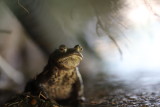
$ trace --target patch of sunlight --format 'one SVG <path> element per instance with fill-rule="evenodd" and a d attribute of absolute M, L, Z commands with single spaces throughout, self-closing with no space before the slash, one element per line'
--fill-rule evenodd
<path fill-rule="evenodd" d="M 96 49 L 99 54 L 103 59 L 105 63 L 104 66 L 105 71 L 106 69 L 106 73 L 108 73 L 112 75 L 116 75 L 118 77 L 127 81 L 130 80 L 132 81 L 139 80 L 142 82 L 151 83 L 160 82 L 160 77 L 159 79 L 160 73 L 160 32 L 159 27 L 160 29 L 160 24 L 155 15 L 150 13 L 152 12 L 143 5 L 140 5 L 140 6 L 129 9 L 131 10 L 126 10 L 129 14 L 125 16 L 130 19 L 130 22 L 127 22 L 132 25 L 129 29 L 128 27 L 129 32 L 125 32 L 128 38 L 131 42 L 129 43 L 127 49 L 125 46 L 123 40 L 117 40 L 123 52 L 122 59 L 121 61 L 120 56 L 117 50 L 115 45 L 113 43 L 105 41 L 105 39 L 103 38 L 96 41 L 98 41 L 95 49 Z"/>

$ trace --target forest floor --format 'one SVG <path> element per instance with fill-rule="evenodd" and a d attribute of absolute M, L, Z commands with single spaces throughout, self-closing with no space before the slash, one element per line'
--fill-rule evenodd
<path fill-rule="evenodd" d="M 129 81 L 128 82 L 114 79 L 116 77 L 110 78 L 112 77 L 108 78 L 102 75 L 96 77 L 98 78 L 91 80 L 86 83 L 86 90 L 87 102 L 83 104 L 79 107 L 160 107 L 160 82 L 157 82 L 153 84 L 146 82 L 143 81 L 142 84 L 139 80 Z"/>
<path fill-rule="evenodd" d="M 108 76 L 102 73 L 97 75 L 91 79 L 91 78 L 84 81 L 85 83 L 85 90 L 86 102 L 83 103 L 78 106 L 79 107 L 160 107 L 160 83 L 158 75 L 156 77 L 158 81 L 155 81 L 156 79 L 152 77 L 146 77 L 144 78 L 143 76 L 138 79 L 138 78 L 133 79 L 130 81 L 126 81 L 119 79 L 115 76 Z M 3 98 L 8 95 L 0 93 L 4 97 L 0 96 L 0 98 Z M 155 82 L 151 82 L 151 80 L 153 81 Z M 142 80 L 144 81 L 139 81 Z"/>

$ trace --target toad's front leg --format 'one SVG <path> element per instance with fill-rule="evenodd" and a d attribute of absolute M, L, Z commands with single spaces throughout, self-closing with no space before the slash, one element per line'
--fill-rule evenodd
<path fill-rule="evenodd" d="M 75 85 L 75 91 L 77 95 L 77 100 L 80 102 L 84 102 L 86 100 L 84 96 L 84 87 L 82 78 L 79 71 L 78 70 L 77 68 L 76 73 L 77 73 L 77 77 L 78 77 L 76 82 Z"/>

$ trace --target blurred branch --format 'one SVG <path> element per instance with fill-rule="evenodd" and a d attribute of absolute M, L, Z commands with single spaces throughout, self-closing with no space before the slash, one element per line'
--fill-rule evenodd
<path fill-rule="evenodd" d="M 155 16 L 160 17 L 160 15 L 157 14 L 153 9 L 152 4 L 150 0 L 144 0 L 145 5 L 149 8 L 149 9 Z"/>
<path fill-rule="evenodd" d="M 0 33 L 5 33 L 10 34 L 12 32 L 10 30 L 6 30 L 0 29 Z"/>
<path fill-rule="evenodd" d="M 97 27 L 99 24 L 100 27 L 106 34 L 112 41 L 116 46 L 121 56 L 123 55 L 121 54 L 123 54 L 121 49 L 116 41 L 109 33 L 109 31 L 108 33 L 102 24 L 101 21 L 97 15 L 96 14 L 97 18 L 98 22 L 97 20 Z M 95 29 L 97 30 L 99 29 Z M 97 32 L 99 31 L 95 31 Z"/>
<path fill-rule="evenodd" d="M 9 65 L 1 55 L 0 58 L 0 66 L 2 70 L 2 72 L 3 70 L 5 74 L 12 80 L 17 84 L 19 84 L 19 85 L 23 83 L 24 81 L 23 75 L 12 67 L 10 64 Z"/>
<path fill-rule="evenodd" d="M 123 53 L 122 52 L 121 48 L 119 46 L 116 40 L 115 40 L 114 37 L 112 37 L 112 35 L 110 35 L 109 31 L 106 31 L 107 29 L 104 27 L 104 25 L 103 25 L 99 15 L 98 14 L 97 10 L 96 10 L 96 7 L 94 7 L 94 4 L 92 3 L 92 6 L 94 10 L 94 12 L 97 19 L 96 30 L 98 36 L 100 34 L 98 33 L 98 29 L 100 27 L 105 33 L 112 41 L 113 42 L 117 48 L 120 54 L 122 56 Z M 98 26 L 100 26 L 98 27 Z"/>

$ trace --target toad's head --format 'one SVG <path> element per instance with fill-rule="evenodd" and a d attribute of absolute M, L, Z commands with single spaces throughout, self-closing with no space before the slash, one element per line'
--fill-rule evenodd
<path fill-rule="evenodd" d="M 77 67 L 80 63 L 83 57 L 81 52 L 82 52 L 83 49 L 82 48 L 80 45 L 77 45 L 73 48 L 68 48 L 64 45 L 60 45 L 59 48 L 60 49 L 57 49 L 53 52 L 51 56 L 50 61 L 53 63 L 59 68 L 71 69 Z"/>

